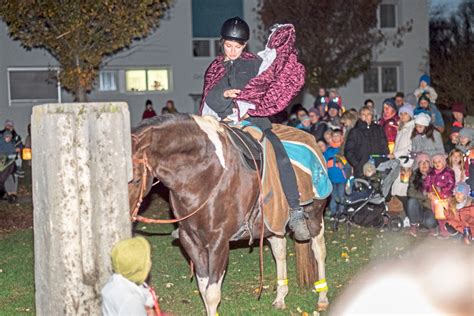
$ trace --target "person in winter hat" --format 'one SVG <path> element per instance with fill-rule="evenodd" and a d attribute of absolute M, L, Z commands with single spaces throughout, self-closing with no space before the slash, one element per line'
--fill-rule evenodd
<path fill-rule="evenodd" d="M 326 116 L 324 120 L 328 125 L 328 127 L 334 129 L 338 129 L 342 128 L 340 121 L 341 108 L 339 104 L 331 100 L 330 100 L 327 106 L 327 111 Z"/>
<path fill-rule="evenodd" d="M 423 152 L 432 155 L 439 153 L 444 153 L 444 149 L 441 134 L 432 126 L 430 116 L 424 113 L 421 113 L 415 116 L 415 127 L 413 131 L 411 136 L 412 146 L 412 152 L 416 154 L 416 153 Z"/>
<path fill-rule="evenodd" d="M 415 116 L 421 113 L 425 113 L 431 117 L 431 121 L 435 128 L 441 133 L 443 133 L 445 128 L 445 124 L 443 119 L 441 113 L 434 103 L 433 104 L 427 94 L 422 94 L 418 100 L 418 104 L 414 111 Z"/>
<path fill-rule="evenodd" d="M 436 103 L 437 98 L 438 96 L 435 90 L 435 89 L 430 86 L 431 82 L 431 80 L 429 76 L 425 74 L 420 77 L 419 82 L 419 86 L 414 92 L 414 94 L 418 100 L 422 94 L 424 94 L 428 96 L 430 100 L 431 103 Z"/>
<path fill-rule="evenodd" d="M 457 102 L 452 104 L 451 109 L 453 116 L 454 120 L 453 125 L 454 127 L 454 125 L 462 127 L 464 126 L 464 118 L 466 114 L 466 109 L 463 103 Z"/>
<path fill-rule="evenodd" d="M 432 202 L 432 209 L 435 214 L 436 204 L 442 202 L 439 200 L 445 200 L 450 199 L 453 195 L 453 190 L 455 186 L 455 175 L 453 170 L 447 166 L 447 162 L 444 154 L 435 154 L 432 158 L 432 162 L 433 168 L 424 181 L 423 187 L 425 192 L 427 192 Z M 440 232 L 440 238 L 445 238 L 450 237 L 445 227 L 446 219 L 437 218 Z"/>
<path fill-rule="evenodd" d="M 142 237 L 135 237 L 119 241 L 113 248 L 111 254 L 112 267 L 114 272 L 105 285 L 101 292 L 102 296 L 102 313 L 107 316 L 118 315 L 147 315 L 147 310 L 152 309 L 155 303 L 151 292 L 145 282 L 151 269 L 151 249 L 150 245 L 146 239 Z"/>
<path fill-rule="evenodd" d="M 459 149 L 465 154 L 472 149 L 474 142 L 474 129 L 468 128 L 462 128 L 459 132 L 459 142 L 456 146 L 457 149 Z"/>
<path fill-rule="evenodd" d="M 459 132 L 460 132 L 462 128 L 457 126 L 452 126 L 451 129 L 451 131 L 449 135 L 449 138 L 444 145 L 445 151 L 445 152 L 449 154 L 453 149 L 455 149 L 459 142 Z"/>
<path fill-rule="evenodd" d="M 383 103 L 383 110 L 382 117 L 379 121 L 379 125 L 383 127 L 388 142 L 388 146 L 390 154 L 392 154 L 394 149 L 395 143 L 396 138 L 398 130 L 398 121 L 399 123 L 398 109 L 393 98 L 386 98 Z"/>
<path fill-rule="evenodd" d="M 465 244 L 471 244 L 472 240 L 472 233 L 474 230 L 474 206 L 470 194 L 470 189 L 469 185 L 463 182 L 459 182 L 454 189 L 454 196 L 450 204 L 450 208 L 445 210 L 445 214 L 447 222 L 446 227 L 453 235 L 458 234 L 463 234 Z"/>

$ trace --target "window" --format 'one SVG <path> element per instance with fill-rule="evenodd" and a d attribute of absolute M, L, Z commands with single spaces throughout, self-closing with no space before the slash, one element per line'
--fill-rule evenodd
<path fill-rule="evenodd" d="M 376 67 L 372 67 L 374 68 L 371 68 L 365 73 L 363 77 L 364 93 L 377 93 L 379 89 L 378 88 L 378 68 Z"/>
<path fill-rule="evenodd" d="M 395 28 L 396 26 L 396 5 L 394 4 L 381 4 L 380 7 L 379 11 L 379 15 L 380 27 L 383 28 Z"/>
<path fill-rule="evenodd" d="M 397 68 L 395 67 L 381 67 L 382 92 L 384 93 L 391 92 L 396 92 L 397 90 Z"/>
<path fill-rule="evenodd" d="M 159 69 L 149 69 L 131 70 L 127 70 L 125 73 L 126 90 L 129 92 L 159 91 L 163 92 L 170 90 L 170 70 L 166 68 Z"/>
<path fill-rule="evenodd" d="M 193 56 L 196 57 L 213 57 L 219 55 L 220 51 L 220 45 L 219 41 L 220 35 L 220 30 L 223 22 L 229 18 L 237 16 L 243 17 L 243 0 L 192 0 L 192 10 Z"/>
<path fill-rule="evenodd" d="M 383 64 L 379 65 L 373 66 L 366 71 L 363 76 L 363 85 L 364 93 L 396 93 L 399 89 L 399 73 L 400 65 L 394 64 Z"/>
<path fill-rule="evenodd" d="M 57 70 L 52 71 L 47 68 L 8 68 L 9 105 L 16 103 L 47 102 L 60 102 L 60 88 L 57 81 L 55 71 Z"/>
<path fill-rule="evenodd" d="M 117 80 L 116 71 L 110 71 L 106 70 L 108 71 L 100 71 L 99 78 L 99 90 L 102 91 L 116 91 L 117 89 L 117 83 L 116 85 Z"/>
<path fill-rule="evenodd" d="M 210 42 L 209 40 L 205 40 L 202 39 L 198 40 L 193 40 L 193 56 L 196 57 L 210 57 L 211 55 L 210 46 Z"/>

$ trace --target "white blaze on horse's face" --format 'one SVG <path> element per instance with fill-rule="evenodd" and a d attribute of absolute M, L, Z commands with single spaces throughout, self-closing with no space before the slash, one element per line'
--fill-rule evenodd
<path fill-rule="evenodd" d="M 192 117 L 197 124 L 201 130 L 205 132 L 209 139 L 213 144 L 215 148 L 215 152 L 223 169 L 227 169 L 224 156 L 223 145 L 219 137 L 219 132 L 223 133 L 223 128 L 219 125 L 218 121 L 214 118 L 210 116 L 205 116 L 203 117 L 192 115 Z"/>

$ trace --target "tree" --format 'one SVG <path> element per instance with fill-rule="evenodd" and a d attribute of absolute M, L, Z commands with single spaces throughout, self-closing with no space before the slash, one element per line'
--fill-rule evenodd
<path fill-rule="evenodd" d="M 57 0 L 45 1 L 20 1 L 0 0 L 0 17 L 7 24 L 10 36 L 15 40 L 19 40 L 26 49 L 39 48 L 46 49 L 60 64 L 59 79 L 63 87 L 74 94 L 75 101 L 86 101 L 86 95 L 93 87 L 101 64 L 104 57 L 114 53 L 130 45 L 133 40 L 144 37 L 159 26 L 159 22 L 168 8 L 170 0 L 127 1 L 113 0 L 104 1 L 90 0 L 83 0 L 79 1 L 71 0 L 61 1 Z"/>
<path fill-rule="evenodd" d="M 465 0 L 458 7 L 451 15 L 447 15 L 444 7 L 439 7 L 434 11 L 430 20 L 430 51 L 429 56 L 432 81 L 435 88 L 439 96 L 437 102 L 444 107 L 449 107 L 455 102 L 461 102 L 465 104 L 469 113 L 474 115 L 474 13 L 474 2 Z"/>
<path fill-rule="evenodd" d="M 358 76 L 369 68 L 377 49 L 381 50 L 381 43 L 386 44 L 390 41 L 395 46 L 401 46 L 403 34 L 411 30 L 412 20 L 398 28 L 394 36 L 388 36 L 380 31 L 377 27 L 377 8 L 382 0 L 320 0 L 316 1 L 298 0 L 261 0 L 259 11 L 265 30 L 275 23 L 290 23 L 294 25 L 297 33 L 297 47 L 299 51 L 299 58 L 306 68 L 306 82 L 312 94 L 317 94 L 319 87 L 339 87 L 345 85 L 349 80 Z"/>

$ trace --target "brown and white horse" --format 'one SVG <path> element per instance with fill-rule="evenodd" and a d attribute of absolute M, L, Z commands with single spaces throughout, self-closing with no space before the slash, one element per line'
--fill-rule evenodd
<path fill-rule="evenodd" d="M 259 184 L 256 172 L 245 167 L 239 156 L 239 152 L 231 145 L 224 129 L 215 121 L 200 117 L 184 114 L 175 114 L 156 117 L 148 120 L 132 131 L 132 149 L 134 161 L 134 178 L 129 184 L 130 208 L 134 209 L 144 195 L 151 189 L 153 176 L 170 189 L 170 204 L 175 217 L 180 218 L 195 212 L 193 215 L 179 222 L 179 239 L 182 246 L 194 264 L 199 290 L 206 307 L 208 315 L 215 315 L 221 299 L 221 286 L 228 262 L 230 240 L 246 222 L 250 213 L 256 206 L 259 193 Z M 325 263 L 326 251 L 324 237 L 323 211 L 326 200 L 316 200 L 306 208 L 309 215 L 307 222 L 312 236 L 310 244 L 297 244 L 297 262 L 300 275 L 316 261 L 319 284 L 322 289 L 319 293 L 318 308 L 323 310 L 328 306 L 327 287 L 321 284 L 325 282 Z M 270 243 L 277 267 L 277 295 L 273 305 L 277 308 L 285 308 L 285 297 L 288 292 L 286 257 L 286 240 L 284 236 L 277 236 L 265 229 L 264 236 Z M 253 226 L 252 237 L 259 238 L 262 220 L 259 215 Z M 314 271 L 312 278 L 307 283 L 316 281 Z M 241 239 L 250 239 L 247 232 Z"/>

